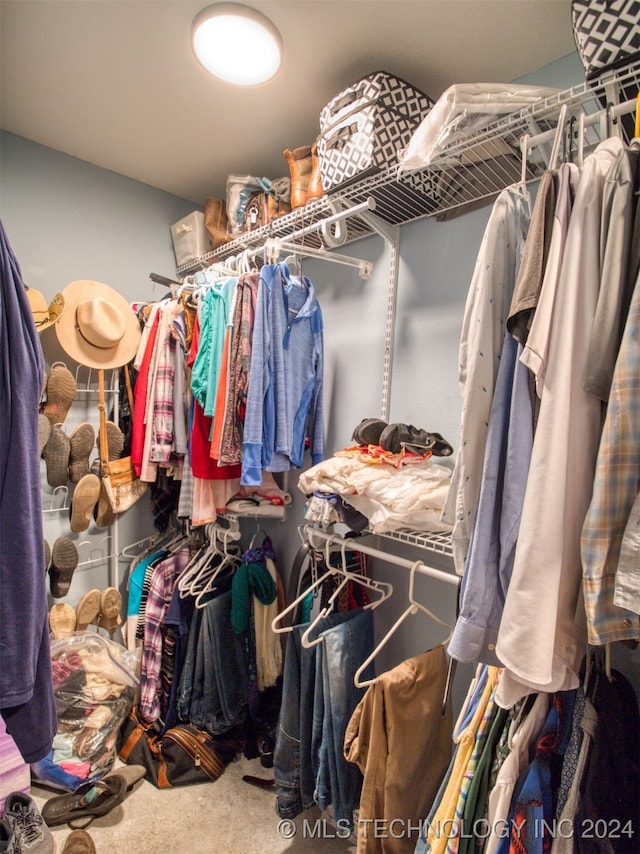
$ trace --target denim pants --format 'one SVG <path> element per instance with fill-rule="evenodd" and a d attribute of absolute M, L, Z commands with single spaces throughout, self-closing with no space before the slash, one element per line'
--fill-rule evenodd
<path fill-rule="evenodd" d="M 316 698 L 316 691 L 323 695 L 322 683 L 316 680 L 316 655 L 320 645 L 309 648 L 302 647 L 301 638 L 309 624 L 304 624 L 293 627 L 287 638 L 283 674 L 283 698 L 278 727 L 274 757 L 274 773 L 276 789 L 276 808 L 280 818 L 294 818 L 302 812 L 315 806 L 315 776 L 311 761 L 314 720 L 316 729 L 322 723 L 317 718 L 325 704 Z M 329 615 L 324 619 L 313 637 L 320 633 L 343 623 L 361 612 L 361 608 Z"/>
<path fill-rule="evenodd" d="M 349 620 L 321 633 L 322 642 L 318 647 L 316 663 L 316 678 L 321 680 L 322 687 L 323 713 L 321 723 L 321 739 L 318 752 L 319 760 L 316 776 L 315 801 L 321 809 L 327 809 L 332 803 L 335 820 L 346 821 L 353 826 L 353 812 L 359 802 L 362 783 L 362 774 L 356 764 L 347 761 L 344 755 L 344 739 L 347 724 L 366 689 L 356 687 L 354 681 L 355 671 L 373 650 L 373 619 L 371 610 L 364 610 Z M 364 673 L 365 680 L 373 677 L 373 664 Z M 318 719 L 314 714 L 314 727 Z M 318 735 L 314 728 L 314 741 Z"/>
<path fill-rule="evenodd" d="M 188 723 L 190 719 L 190 709 L 193 691 L 193 683 L 198 641 L 202 620 L 202 609 L 195 609 L 190 622 L 185 659 L 180 673 L 176 701 L 176 715 L 179 722 Z"/>
<path fill-rule="evenodd" d="M 232 594 L 229 590 L 211 599 L 202 609 L 202 620 L 197 645 L 190 710 L 190 721 L 193 725 L 214 735 L 225 732 L 244 720 L 248 690 L 248 677 L 242 644 L 230 623 Z"/>

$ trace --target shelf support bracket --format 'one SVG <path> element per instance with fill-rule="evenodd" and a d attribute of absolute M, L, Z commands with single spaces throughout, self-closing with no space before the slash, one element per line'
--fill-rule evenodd
<path fill-rule="evenodd" d="M 391 386 L 393 367 L 393 358 L 395 342 L 395 324 L 397 300 L 399 248 L 399 240 L 400 230 L 398 226 L 391 225 L 370 212 L 366 211 L 359 214 L 360 218 L 374 231 L 386 241 L 389 253 L 389 274 L 387 298 L 387 308 L 385 330 L 385 343 L 380 418 L 384 421 L 389 422 Z"/>

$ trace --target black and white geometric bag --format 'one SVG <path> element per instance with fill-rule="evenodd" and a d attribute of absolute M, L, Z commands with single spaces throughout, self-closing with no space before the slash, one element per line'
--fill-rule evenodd
<path fill-rule="evenodd" d="M 572 23 L 577 52 L 585 69 L 586 79 L 590 81 L 613 69 L 624 67 L 640 58 L 640 0 L 571 0 Z"/>
<path fill-rule="evenodd" d="M 400 78 L 385 71 L 377 71 L 361 79 L 334 97 L 320 112 L 320 133 L 317 142 L 324 193 L 330 193 L 347 186 L 354 181 L 391 167 L 397 165 L 399 151 L 405 148 L 418 125 L 433 106 L 434 102 L 428 95 Z"/>

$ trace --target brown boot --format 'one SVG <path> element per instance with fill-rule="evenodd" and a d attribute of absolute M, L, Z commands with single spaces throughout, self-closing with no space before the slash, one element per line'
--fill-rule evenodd
<path fill-rule="evenodd" d="M 283 153 L 289 167 L 291 182 L 291 197 L 290 201 L 292 209 L 304 206 L 307 200 L 307 190 L 312 170 L 312 165 L 311 146 L 302 146 L 292 150 L 286 149 Z"/>
<path fill-rule="evenodd" d="M 226 201 L 209 196 L 205 201 L 205 226 L 210 238 L 212 250 L 231 240 L 231 236 L 228 232 L 228 220 L 226 210 Z"/>
<path fill-rule="evenodd" d="M 75 829 L 66 838 L 62 854 L 96 854 L 96 849 L 92 838 L 87 831 L 80 829 Z"/>
<path fill-rule="evenodd" d="M 320 161 L 317 150 L 317 144 L 314 142 L 310 149 L 312 164 L 312 168 L 307 189 L 307 201 L 311 199 L 322 197 L 323 193 L 320 165 Z"/>

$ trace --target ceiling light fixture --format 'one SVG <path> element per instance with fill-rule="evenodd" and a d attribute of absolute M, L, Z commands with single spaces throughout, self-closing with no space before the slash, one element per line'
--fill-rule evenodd
<path fill-rule="evenodd" d="M 264 82 L 273 77 L 280 67 L 282 56 L 282 40 L 279 32 L 268 18 L 252 8 L 237 3 L 218 3 L 203 9 L 195 18 L 192 25 L 192 47 L 197 58 L 206 70 L 222 80 L 241 85 L 253 85 Z"/>

